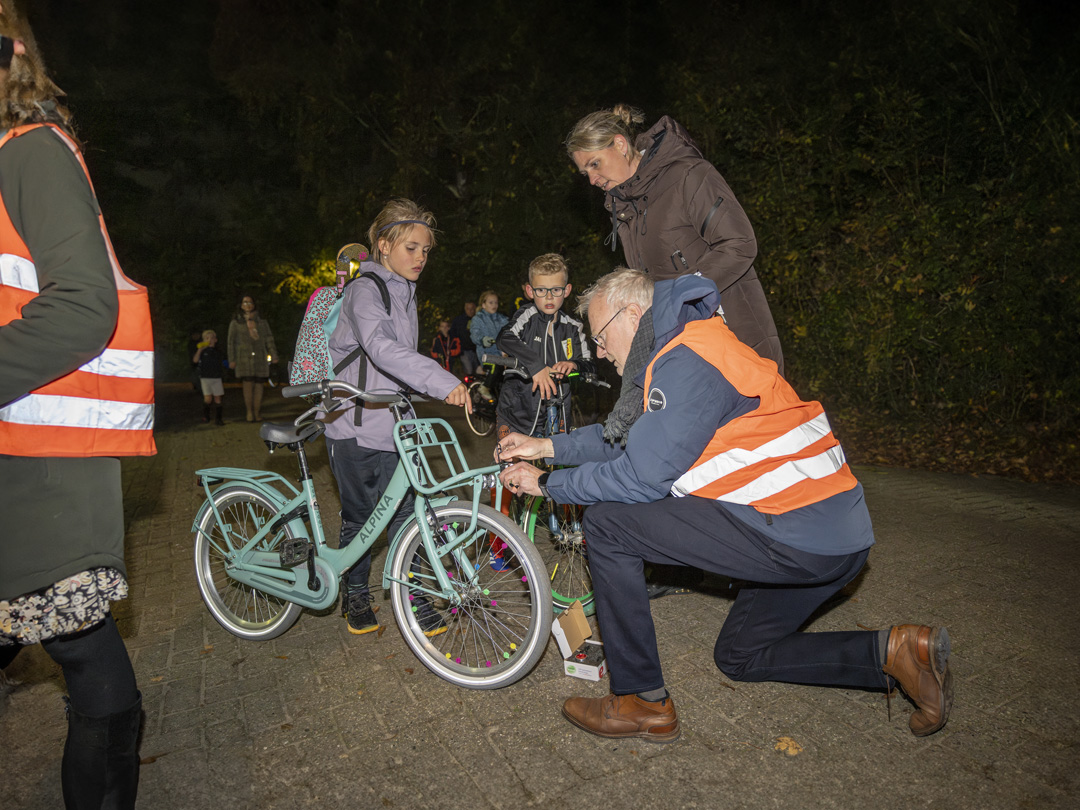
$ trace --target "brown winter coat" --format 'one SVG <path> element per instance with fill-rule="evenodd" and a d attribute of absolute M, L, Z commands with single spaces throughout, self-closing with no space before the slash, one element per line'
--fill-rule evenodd
<path fill-rule="evenodd" d="M 683 127 L 666 115 L 646 132 L 638 136 L 634 145 L 643 155 L 634 176 L 606 193 L 613 221 L 612 246 L 621 238 L 627 266 L 648 271 L 657 281 L 696 272 L 713 281 L 721 291 L 721 305 L 726 321 L 737 337 L 766 358 L 774 360 L 783 374 L 783 358 L 777 331 L 760 282 L 753 267 L 757 245 L 752 226 L 724 178 L 703 156 Z"/>
<path fill-rule="evenodd" d="M 228 337 L 228 357 L 230 364 L 235 363 L 235 374 L 238 379 L 248 378 L 265 379 L 269 377 L 270 357 L 276 362 L 278 353 L 268 323 L 256 314 L 256 327 L 257 337 L 252 337 L 245 321 L 234 318 L 230 321 Z"/>

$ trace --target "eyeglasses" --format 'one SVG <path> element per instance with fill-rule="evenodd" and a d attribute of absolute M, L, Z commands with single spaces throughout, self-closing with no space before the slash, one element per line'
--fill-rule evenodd
<path fill-rule="evenodd" d="M 605 340 L 602 336 L 603 333 L 610 325 L 627 307 L 624 306 L 613 315 L 609 320 L 591 339 L 600 349 L 606 350 Z"/>
<path fill-rule="evenodd" d="M 532 290 L 535 296 L 542 297 L 547 297 L 562 298 L 566 291 L 566 287 L 565 285 L 561 287 L 551 287 L 547 288 L 543 287 L 532 287 Z"/>

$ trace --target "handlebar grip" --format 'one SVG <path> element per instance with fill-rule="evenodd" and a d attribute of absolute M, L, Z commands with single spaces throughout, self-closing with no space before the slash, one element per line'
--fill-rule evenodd
<path fill-rule="evenodd" d="M 292 397 L 298 397 L 323 393 L 323 382 L 315 382 L 291 386 L 286 386 L 282 388 L 282 396 L 287 398 Z"/>
<path fill-rule="evenodd" d="M 518 361 L 514 358 L 508 357 L 504 357 L 500 355 L 485 355 L 482 362 L 502 366 L 508 368 L 516 368 L 518 365 Z"/>

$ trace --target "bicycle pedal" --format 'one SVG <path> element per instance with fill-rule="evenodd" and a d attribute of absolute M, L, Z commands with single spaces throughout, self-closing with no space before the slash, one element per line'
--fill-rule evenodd
<path fill-rule="evenodd" d="M 282 567 L 289 567 L 306 562 L 310 556 L 311 544 L 308 540 L 302 538 L 284 539 L 280 546 L 279 554 Z"/>

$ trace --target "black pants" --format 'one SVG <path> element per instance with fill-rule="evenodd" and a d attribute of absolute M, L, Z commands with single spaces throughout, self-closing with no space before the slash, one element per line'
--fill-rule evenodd
<path fill-rule="evenodd" d="M 718 667 L 733 680 L 772 681 L 884 689 L 876 631 L 801 633 L 797 630 L 817 608 L 859 574 L 869 550 L 841 556 L 813 555 L 773 541 L 739 522 L 715 502 L 695 497 L 671 498 L 645 504 L 600 503 L 585 511 L 584 527 L 600 625 L 614 694 L 628 694 L 661 688 L 664 683 L 643 572 L 644 562 L 692 566 L 753 584 L 741 587 L 717 639 L 713 656 Z"/>
<path fill-rule="evenodd" d="M 371 515 L 388 486 L 399 462 L 397 452 L 378 450 L 359 446 L 354 439 L 336 440 L 326 438 L 331 469 L 337 482 L 342 506 L 342 517 L 338 548 L 346 547 L 356 536 Z M 346 580 L 351 588 L 367 590 L 372 558 L 370 548 L 348 573 Z M 388 525 L 387 538 L 393 538 L 407 519 L 412 517 L 412 498 L 407 497 Z"/>

